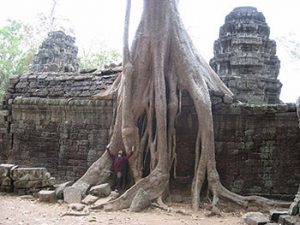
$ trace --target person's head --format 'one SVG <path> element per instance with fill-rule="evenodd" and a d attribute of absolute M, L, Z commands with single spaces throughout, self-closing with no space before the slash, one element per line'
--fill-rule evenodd
<path fill-rule="evenodd" d="M 123 155 L 123 151 L 121 150 L 119 150 L 118 153 L 118 157 L 121 157 Z"/>

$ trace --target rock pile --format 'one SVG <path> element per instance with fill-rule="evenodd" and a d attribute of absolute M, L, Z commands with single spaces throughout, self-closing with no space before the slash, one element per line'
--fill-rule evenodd
<path fill-rule="evenodd" d="M 32 72 L 75 72 L 79 70 L 79 61 L 77 58 L 78 48 L 74 45 L 75 41 L 75 38 L 68 35 L 61 31 L 56 31 L 52 32 L 49 32 L 47 38 L 43 42 L 34 58 L 33 64 L 31 68 Z"/>
<path fill-rule="evenodd" d="M 242 218 L 242 220 L 245 224 L 250 225 L 300 225 L 300 217 L 296 216 L 293 216 L 289 215 L 287 210 L 271 210 L 270 213 L 269 218 L 265 215 L 260 212 L 250 212 L 245 214 Z"/>
<path fill-rule="evenodd" d="M 29 194 L 36 193 L 42 189 L 53 186 L 55 182 L 55 178 L 51 176 L 49 172 L 44 167 L 28 168 L 23 168 L 13 164 L 0 164 L 0 191 L 13 192 L 20 194 Z"/>

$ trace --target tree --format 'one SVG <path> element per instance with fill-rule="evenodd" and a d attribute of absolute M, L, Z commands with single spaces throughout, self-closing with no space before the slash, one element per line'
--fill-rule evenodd
<path fill-rule="evenodd" d="M 196 143 L 195 173 L 192 185 L 192 205 L 195 210 L 199 209 L 200 193 L 205 177 L 207 177 L 208 187 L 213 197 L 212 205 L 215 209 L 220 196 L 245 206 L 251 201 L 259 202 L 266 201 L 266 205 L 275 203 L 256 196 L 246 197 L 240 196 L 229 191 L 221 184 L 216 167 L 213 126 L 209 88 L 216 91 L 222 92 L 226 95 L 232 96 L 231 92 L 222 82 L 216 74 L 197 52 L 181 21 L 177 7 L 177 0 L 145 0 L 143 14 L 130 52 L 128 46 L 128 33 L 130 9 L 130 0 L 128 0 L 125 21 L 123 59 L 123 73 L 115 82 L 110 90 L 105 93 L 100 93 L 96 98 L 103 98 L 108 94 L 116 91 L 117 109 L 113 132 L 110 142 L 111 151 L 115 154 L 118 149 L 125 149 L 128 154 L 133 147 L 136 151 L 129 161 L 135 184 L 117 199 L 105 204 L 104 208 L 108 210 L 117 210 L 129 207 L 137 191 L 142 188 L 149 193 L 151 200 L 161 199 L 168 188 L 171 167 L 176 156 L 175 147 L 175 124 L 176 116 L 180 112 L 181 102 L 179 96 L 182 91 L 187 91 L 193 101 L 198 116 L 198 133 Z M 78 189 L 84 194 L 89 187 L 105 181 L 109 175 L 111 163 L 108 153 L 104 153 L 72 187 Z M 150 155 L 150 173 L 144 177 L 141 171 L 146 155 Z"/>
<path fill-rule="evenodd" d="M 0 100 L 4 93 L 7 86 L 10 75 L 17 75 L 29 71 L 29 65 L 32 59 L 34 52 L 32 49 L 25 49 L 23 40 L 24 34 L 25 25 L 20 22 L 12 20 L 9 20 L 7 25 L 0 28 Z"/>
<path fill-rule="evenodd" d="M 80 57 L 80 67 L 88 69 L 89 68 L 100 68 L 100 69 L 104 68 L 104 66 L 113 62 L 113 63 L 117 63 L 121 61 L 121 55 L 117 50 L 111 49 L 106 49 L 102 47 L 100 47 L 95 52 L 95 49 L 86 51 L 87 50 L 82 50 L 82 54 Z"/>

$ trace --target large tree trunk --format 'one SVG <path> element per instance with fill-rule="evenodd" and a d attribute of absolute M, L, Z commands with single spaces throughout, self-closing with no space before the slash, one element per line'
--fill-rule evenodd
<path fill-rule="evenodd" d="M 194 103 L 198 119 L 198 131 L 196 146 L 195 172 L 192 187 L 192 204 L 194 209 L 198 210 L 200 199 L 200 192 L 206 176 L 209 189 L 213 196 L 213 207 L 217 204 L 219 196 L 232 200 L 242 205 L 246 205 L 248 201 L 262 200 L 255 197 L 242 197 L 230 192 L 222 186 L 216 168 L 213 125 L 210 98 L 208 89 L 222 92 L 228 96 L 232 96 L 231 92 L 222 82 L 216 74 L 196 51 L 183 25 L 178 13 L 176 0 L 145 0 L 142 17 L 130 52 L 128 48 L 128 28 L 130 8 L 130 0 L 128 4 L 125 24 L 123 73 L 114 85 L 113 89 L 117 91 L 117 110 L 113 133 L 110 143 L 111 150 L 114 154 L 120 149 L 125 149 L 128 154 L 133 147 L 136 151 L 129 162 L 136 183 L 119 198 L 109 203 L 104 207 L 114 210 L 129 207 L 132 200 L 139 188 L 146 190 L 150 195 L 151 200 L 159 198 L 168 187 L 170 170 L 176 156 L 175 149 L 175 120 L 181 106 L 179 98 L 181 92 L 185 90 L 189 93 Z M 91 186 L 103 182 L 110 174 L 111 161 L 107 153 L 104 153 L 73 186 L 81 189 L 83 193 Z M 142 178 L 142 169 L 146 155 L 150 155 L 150 174 Z M 105 97 L 101 93 L 98 98 Z"/>

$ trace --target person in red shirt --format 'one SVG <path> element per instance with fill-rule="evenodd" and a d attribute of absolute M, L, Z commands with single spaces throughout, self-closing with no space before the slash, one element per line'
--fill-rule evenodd
<path fill-rule="evenodd" d="M 122 150 L 118 151 L 118 154 L 116 155 L 112 154 L 109 148 L 109 146 L 108 145 L 106 149 L 108 153 L 113 162 L 113 166 L 115 174 L 115 191 L 117 191 L 117 192 L 122 189 L 123 184 L 125 184 L 126 170 L 127 165 L 128 163 L 128 159 L 132 156 L 133 152 L 133 147 L 132 150 L 129 155 L 124 154 Z"/>

